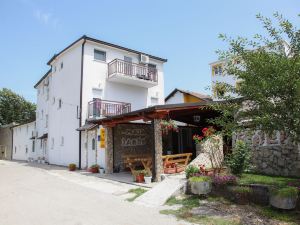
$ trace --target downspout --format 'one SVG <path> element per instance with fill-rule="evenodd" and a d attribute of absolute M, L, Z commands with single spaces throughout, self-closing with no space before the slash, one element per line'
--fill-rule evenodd
<path fill-rule="evenodd" d="M 84 57 L 84 47 L 86 42 L 86 38 L 84 37 L 82 45 L 81 58 L 81 70 L 80 87 L 80 98 L 79 115 L 79 127 L 81 127 L 82 123 L 82 102 L 83 84 L 83 75 Z M 81 136 L 81 131 L 79 131 L 79 164 L 78 166 L 80 170 L 81 168 Z"/>

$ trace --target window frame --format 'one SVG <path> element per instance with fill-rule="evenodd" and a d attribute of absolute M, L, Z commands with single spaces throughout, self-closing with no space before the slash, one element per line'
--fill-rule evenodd
<path fill-rule="evenodd" d="M 94 49 L 94 59 L 95 61 L 106 62 L 107 58 L 107 56 L 106 51 L 105 51 L 98 49 Z M 101 59 L 96 58 L 96 52 L 101 53 L 105 54 L 104 55 L 104 59 L 105 60 Z"/>

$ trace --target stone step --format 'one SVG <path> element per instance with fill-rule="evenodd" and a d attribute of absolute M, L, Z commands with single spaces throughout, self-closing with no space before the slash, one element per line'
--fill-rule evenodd
<path fill-rule="evenodd" d="M 139 197 L 134 201 L 137 204 L 146 206 L 151 207 L 156 207 L 164 205 L 165 202 L 172 196 L 177 193 L 180 189 L 184 187 L 186 180 L 184 175 L 178 175 L 174 176 L 171 176 L 167 177 L 161 182 L 155 186 L 147 192 Z"/>

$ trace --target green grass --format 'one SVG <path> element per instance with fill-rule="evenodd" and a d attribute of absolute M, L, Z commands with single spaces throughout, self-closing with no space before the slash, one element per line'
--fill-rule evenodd
<path fill-rule="evenodd" d="M 169 209 L 163 210 L 159 212 L 166 215 L 173 215 L 177 217 L 179 219 L 185 220 L 191 223 L 201 224 L 206 225 L 240 225 L 240 222 L 237 220 L 228 218 L 224 218 L 209 216 L 204 216 L 194 215 L 190 213 L 190 209 L 201 206 L 200 205 L 199 200 L 202 199 L 197 196 L 188 196 L 188 197 L 181 199 L 176 199 L 175 197 L 171 197 L 166 203 L 166 205 L 172 206 L 173 205 L 178 205 L 178 204 L 182 205 L 182 207 L 176 210 Z M 223 200 L 223 199 L 209 197 L 207 200 L 210 201 L 215 201 L 216 199 L 224 201 Z"/>
<path fill-rule="evenodd" d="M 238 182 L 240 184 L 248 185 L 249 184 L 257 184 L 270 185 L 279 187 L 283 187 L 288 185 L 288 183 L 293 182 L 299 182 L 299 179 L 295 178 L 293 178 L 274 176 L 261 175 L 253 174 L 244 174 L 246 173 L 242 174 Z"/>
<path fill-rule="evenodd" d="M 271 207 L 267 207 L 257 206 L 260 214 L 268 218 L 275 219 L 284 222 L 288 222 L 292 224 L 300 224 L 300 215 L 299 211 L 287 211 L 276 209 Z"/>
<path fill-rule="evenodd" d="M 133 202 L 131 201 L 133 201 L 140 196 L 146 192 L 147 192 L 147 190 L 140 188 L 134 188 L 136 189 L 130 189 L 128 192 L 128 193 L 132 193 L 136 194 L 132 197 L 127 199 L 127 201 Z"/>

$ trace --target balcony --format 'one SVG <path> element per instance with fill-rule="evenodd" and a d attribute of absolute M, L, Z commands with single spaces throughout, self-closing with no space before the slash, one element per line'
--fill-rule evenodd
<path fill-rule="evenodd" d="M 149 67 L 146 65 L 138 64 L 127 62 L 124 61 L 119 59 L 115 59 L 108 64 L 108 80 L 113 82 L 126 83 L 124 84 L 139 86 L 149 88 L 157 85 L 158 84 L 157 73 L 157 69 L 155 68 Z"/>
<path fill-rule="evenodd" d="M 131 104 L 129 103 L 120 102 L 97 99 L 93 99 L 95 100 L 89 102 L 88 105 L 88 117 L 91 118 L 98 118 L 111 116 L 118 115 L 130 112 L 131 110 Z"/>

